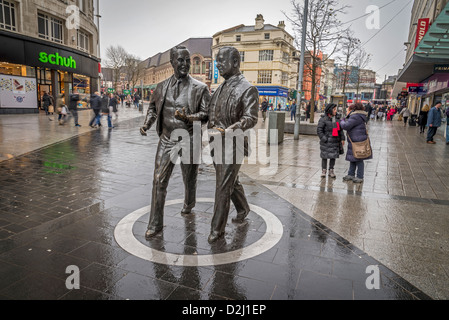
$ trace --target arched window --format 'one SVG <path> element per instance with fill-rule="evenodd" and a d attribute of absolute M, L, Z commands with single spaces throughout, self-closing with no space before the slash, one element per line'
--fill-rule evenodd
<path fill-rule="evenodd" d="M 193 74 L 200 74 L 201 72 L 201 63 L 200 58 L 196 57 L 193 60 Z"/>

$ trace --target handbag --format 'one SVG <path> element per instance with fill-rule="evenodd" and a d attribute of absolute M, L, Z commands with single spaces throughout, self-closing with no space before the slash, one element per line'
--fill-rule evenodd
<path fill-rule="evenodd" d="M 353 156 L 357 159 L 359 160 L 363 160 L 368 158 L 372 156 L 372 150 L 370 140 L 367 129 L 366 131 L 367 135 L 367 139 L 363 141 L 359 142 L 353 142 L 348 133 L 348 138 L 350 141 L 352 145 Z"/>

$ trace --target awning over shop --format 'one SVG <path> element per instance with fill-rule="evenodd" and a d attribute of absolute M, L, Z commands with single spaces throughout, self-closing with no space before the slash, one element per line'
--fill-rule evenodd
<path fill-rule="evenodd" d="M 417 47 L 414 54 L 400 73 L 397 81 L 404 82 L 412 82 L 416 83 L 421 82 L 435 73 L 435 65 L 447 65 L 449 62 L 449 2 L 433 23 Z"/>
<path fill-rule="evenodd" d="M 422 57 L 428 57 L 436 59 L 449 59 L 449 3 L 448 3 L 433 23 L 417 47 L 415 51 L 415 55 Z"/>

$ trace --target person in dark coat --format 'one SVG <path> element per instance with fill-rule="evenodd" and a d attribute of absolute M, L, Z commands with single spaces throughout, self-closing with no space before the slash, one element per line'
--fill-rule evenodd
<path fill-rule="evenodd" d="M 425 131 L 427 124 L 428 117 L 428 113 L 430 110 L 430 109 L 429 105 L 426 104 L 421 110 L 419 114 L 418 120 L 418 124 L 420 127 L 420 134 L 423 134 Z"/>
<path fill-rule="evenodd" d="M 94 117 L 92 119 L 89 124 L 89 126 L 93 128 L 97 125 L 99 125 L 101 116 L 100 112 L 101 110 L 101 97 L 99 92 L 95 92 L 92 96 L 90 102 L 91 107 L 94 113 Z"/>
<path fill-rule="evenodd" d="M 436 143 L 433 139 L 438 129 L 441 125 L 442 121 L 441 112 L 440 110 L 442 106 L 441 102 L 439 102 L 432 108 L 431 108 L 428 114 L 427 127 L 428 125 L 427 143 L 430 144 L 434 144 Z"/>
<path fill-rule="evenodd" d="M 104 94 L 103 95 L 101 98 L 101 115 L 103 116 L 107 116 L 108 122 L 108 127 L 111 128 L 112 128 L 112 123 L 110 115 L 109 103 L 109 99 L 108 95 Z M 101 116 L 99 122 L 98 120 L 98 124 L 101 128 Z"/>
<path fill-rule="evenodd" d="M 266 120 L 266 115 L 269 105 L 267 99 L 263 99 L 265 100 L 263 101 L 261 107 L 262 110 L 263 122 L 267 121 Z"/>
<path fill-rule="evenodd" d="M 115 122 L 119 121 L 118 120 L 118 110 L 117 105 L 118 107 L 119 102 L 114 94 L 111 94 L 110 97 L 109 102 L 110 112 L 109 116 L 110 116 L 112 122 L 112 114 L 115 114 Z M 109 126 L 112 127 L 114 126 Z"/>
<path fill-rule="evenodd" d="M 362 183 L 364 178 L 364 160 L 368 160 L 372 159 L 372 156 L 363 160 L 357 159 L 353 155 L 351 139 L 354 142 L 361 142 L 367 139 L 367 125 L 366 127 L 367 113 L 362 103 L 356 103 L 348 108 L 348 116 L 340 122 L 341 128 L 347 132 L 348 138 L 348 149 L 346 157 L 346 160 L 350 162 L 350 167 L 348 173 L 349 174 L 342 179 L 345 181 L 352 181 L 355 183 Z M 357 177 L 356 174 L 356 169 L 357 171 Z"/>
<path fill-rule="evenodd" d="M 78 122 L 78 102 L 81 100 L 79 95 L 76 89 L 75 89 L 71 95 L 70 93 L 69 100 L 69 104 L 68 109 L 71 114 L 74 118 L 75 126 L 77 127 L 81 127 L 81 126 Z"/>
<path fill-rule="evenodd" d="M 337 104 L 329 104 L 325 109 L 325 113 L 318 122 L 317 131 L 320 140 L 320 144 L 322 164 L 322 178 L 326 177 L 328 160 L 329 158 L 329 177 L 336 178 L 334 171 L 336 160 L 339 156 L 344 144 L 345 138 L 343 131 L 340 127 L 339 121 L 337 119 Z"/>
<path fill-rule="evenodd" d="M 296 118 L 297 106 L 295 101 L 293 101 L 291 107 L 291 121 L 295 120 L 296 122 Z"/>

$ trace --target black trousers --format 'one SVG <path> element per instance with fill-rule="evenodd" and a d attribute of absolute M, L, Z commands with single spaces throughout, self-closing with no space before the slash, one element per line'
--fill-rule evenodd
<path fill-rule="evenodd" d="M 337 159 L 330 159 L 329 164 L 329 170 L 333 170 L 335 166 L 336 160 Z M 323 170 L 327 170 L 327 167 L 328 159 L 322 159 L 322 168 Z"/>

